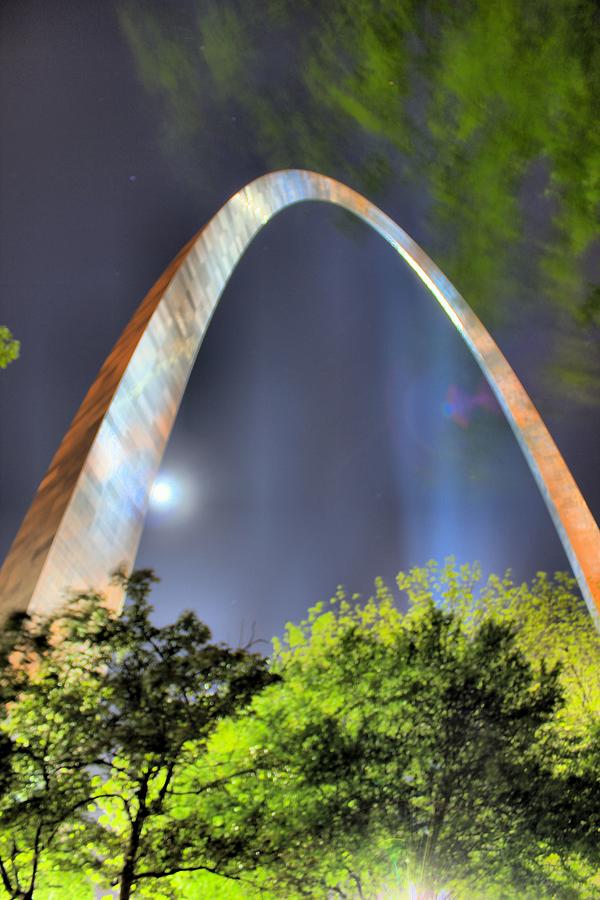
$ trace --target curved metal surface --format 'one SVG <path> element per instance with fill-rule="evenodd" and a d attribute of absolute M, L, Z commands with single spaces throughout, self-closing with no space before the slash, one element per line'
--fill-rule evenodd
<path fill-rule="evenodd" d="M 418 245 L 385 214 L 353 190 L 329 178 L 307 171 L 289 170 L 263 176 L 236 193 L 193 240 L 179 254 L 141 304 L 93 383 L 59 448 L 25 518 L 0 573 L 0 617 L 18 609 L 47 614 L 61 604 L 66 590 L 93 587 L 106 591 L 110 602 L 117 607 L 122 600 L 116 588 L 109 586 L 108 574 L 119 566 L 133 567 L 150 491 L 192 367 L 212 315 L 232 271 L 253 237 L 275 214 L 298 201 L 315 200 L 336 204 L 358 216 L 388 241 L 431 291 L 464 339 L 496 395 L 513 430 L 540 489 L 596 625 L 600 625 L 600 531 L 539 414 L 494 341 L 462 297 Z"/>

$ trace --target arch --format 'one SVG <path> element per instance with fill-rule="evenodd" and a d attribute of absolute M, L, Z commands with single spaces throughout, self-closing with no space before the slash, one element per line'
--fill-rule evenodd
<path fill-rule="evenodd" d="M 78 589 L 90 587 L 106 590 L 109 602 L 118 607 L 122 599 L 116 587 L 110 586 L 107 574 L 121 565 L 130 570 L 135 560 L 150 491 L 192 367 L 215 307 L 233 270 L 252 238 L 276 213 L 297 202 L 316 199 L 341 206 L 374 228 L 407 262 L 438 301 L 467 344 L 500 403 L 540 489 L 594 621 L 600 628 L 600 533 L 590 511 L 534 405 L 488 332 L 447 278 L 417 244 L 383 212 L 347 186 L 319 174 L 300 170 L 288 170 L 261 176 L 234 195 L 199 233 L 184 247 L 140 305 L 92 385 L 50 465 L 0 572 L 0 617 L 17 610 L 48 614 L 61 603 L 67 588 Z"/>

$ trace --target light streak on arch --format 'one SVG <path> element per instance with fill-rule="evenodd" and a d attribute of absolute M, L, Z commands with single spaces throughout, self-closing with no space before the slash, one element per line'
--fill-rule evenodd
<path fill-rule="evenodd" d="M 499 401 L 539 487 L 596 626 L 600 627 L 600 532 L 563 459 L 526 392 L 489 333 L 458 292 L 426 254 L 400 227 L 368 200 L 341 183 L 315 173 L 291 169 L 262 176 L 234 195 L 204 228 L 180 252 L 138 308 L 91 387 L 51 463 L 0 572 L 0 617 L 17 610 L 48 614 L 62 603 L 66 589 L 94 588 L 106 591 L 110 602 L 118 607 L 122 599 L 117 589 L 109 584 L 108 574 L 120 566 L 133 567 L 150 493 L 195 358 L 213 313 L 231 273 L 251 240 L 274 215 L 296 202 L 315 200 L 339 205 L 362 219 L 389 242 L 436 298 L 468 346 Z"/>

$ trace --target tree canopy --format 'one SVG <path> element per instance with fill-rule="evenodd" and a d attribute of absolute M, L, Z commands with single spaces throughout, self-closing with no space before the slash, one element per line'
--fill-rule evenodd
<path fill-rule="evenodd" d="M 373 900 L 386 891 L 403 896 L 469 898 L 594 898 L 600 884 L 600 817 L 597 800 L 600 785 L 599 640 L 571 578 L 539 575 L 531 585 L 515 585 L 509 576 L 484 580 L 478 566 L 458 567 L 450 560 L 398 575 L 398 597 L 379 579 L 375 595 L 366 601 L 340 590 L 330 602 L 313 607 L 305 621 L 290 625 L 268 661 L 249 651 L 210 643 L 209 629 L 190 612 L 161 629 L 151 623 L 149 596 L 154 575 L 142 570 L 125 581 L 129 597 L 121 617 L 112 616 L 95 593 L 82 594 L 50 622 L 16 618 L 5 631 L 0 648 L 0 896 L 26 900 L 92 896 L 92 883 L 116 889 L 120 898 L 264 898 L 338 897 Z"/>
<path fill-rule="evenodd" d="M 20 350 L 20 342 L 13 338 L 12 334 L 6 326 L 0 326 L 0 368 L 6 368 L 8 364 L 18 358 Z"/>
<path fill-rule="evenodd" d="M 210 630 L 191 613 L 184 614 L 173 624 L 159 628 L 151 624 L 148 596 L 154 576 L 142 570 L 125 581 L 129 599 L 121 616 L 112 616 L 96 594 L 78 596 L 57 618 L 40 622 L 21 621 L 7 632 L 1 683 L 7 701 L 2 723 L 4 792 L 0 801 L 0 876 L 8 897 L 28 899 L 61 882 L 62 873 L 83 873 L 106 886 L 116 886 L 121 900 L 127 900 L 134 889 L 142 897 L 146 885 L 183 870 L 226 871 L 237 848 L 219 840 L 183 801 L 175 785 L 180 772 L 201 757 L 206 741 L 219 720 L 245 705 L 255 692 L 272 679 L 262 658 L 246 650 L 236 650 L 210 643 Z M 147 896 L 159 896 L 155 886 Z"/>
<path fill-rule="evenodd" d="M 340 592 L 331 604 L 315 606 L 304 623 L 289 626 L 284 643 L 277 646 L 273 666 L 282 679 L 253 700 L 251 713 L 220 725 L 212 739 L 209 756 L 222 756 L 224 774 L 230 765 L 241 771 L 248 760 L 260 760 L 262 771 L 234 780 L 215 801 L 224 829 L 247 816 L 261 825 L 260 858 L 264 882 L 289 897 L 318 896 L 376 897 L 383 887 L 398 892 L 416 884 L 428 896 L 445 888 L 455 897 L 540 897 L 593 897 L 599 818 L 595 808 L 597 741 L 590 723 L 585 750 L 567 747 L 556 726 L 564 703 L 559 666 L 529 662 L 519 643 L 514 625 L 487 614 L 476 625 L 451 609 L 437 607 L 423 580 L 429 570 L 416 570 L 401 578 L 409 591 L 410 609 L 404 616 L 381 581 L 375 598 L 360 606 Z M 450 563 L 440 573 L 446 583 L 442 605 L 474 601 L 470 570 L 457 571 Z M 226 813 L 232 802 L 236 817 Z"/>

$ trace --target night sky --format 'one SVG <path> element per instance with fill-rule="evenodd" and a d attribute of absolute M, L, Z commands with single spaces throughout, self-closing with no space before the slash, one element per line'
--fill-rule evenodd
<path fill-rule="evenodd" d="M 287 211 L 264 228 L 234 273 L 201 349 L 161 470 L 176 492 L 172 507 L 150 511 L 138 558 L 139 565 L 153 567 L 162 580 L 155 593 L 158 620 L 167 621 L 186 606 L 195 609 L 219 637 L 233 642 L 251 633 L 267 639 L 343 583 L 352 591 L 369 592 L 377 574 L 391 580 L 400 569 L 452 554 L 461 562 L 480 560 L 487 572 L 512 568 L 517 578 L 529 578 L 538 570 L 568 569 L 567 561 L 529 471 L 473 360 L 433 299 L 384 242 L 331 207 L 306 204 Z M 22 342 L 21 358 L 0 375 L 0 558 L 5 555 L 37 487 L 82 398 L 137 305 L 177 251 L 235 191 L 265 170 L 242 129 L 234 145 L 211 131 L 219 166 L 165 152 L 160 136 L 160 107 L 143 89 L 111 3 L 31 2 L 4 2 L 0 16 L 0 318 Z M 533 316 L 516 330 L 507 322 L 492 332 L 544 417 L 596 518 L 600 518 L 600 432 L 597 409 L 566 406 L 538 374 L 545 351 L 544 333 Z M 427 249 L 430 238 L 425 225 L 426 194 L 402 187 L 371 198 Z"/>

